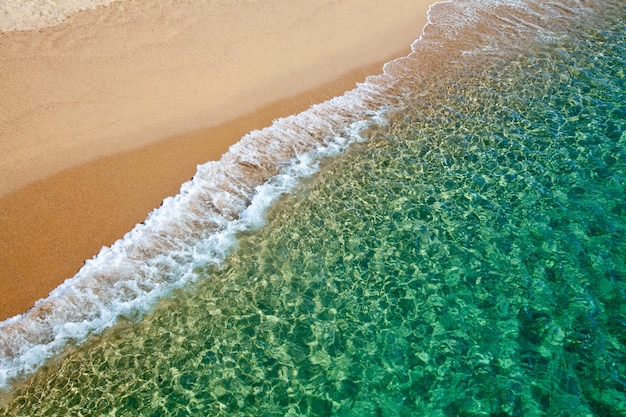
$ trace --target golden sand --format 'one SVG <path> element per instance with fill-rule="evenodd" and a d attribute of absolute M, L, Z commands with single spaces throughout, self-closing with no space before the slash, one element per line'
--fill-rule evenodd
<path fill-rule="evenodd" d="M 246 132 L 268 126 L 274 119 L 296 113 L 352 88 L 367 75 L 381 73 L 383 63 L 408 53 L 426 20 L 426 12 L 432 1 L 399 0 L 297 1 L 284 2 L 279 0 L 226 2 L 145 0 L 117 2 L 105 7 L 77 13 L 58 26 L 24 32 L 0 33 L 0 236 L 0 292 L 5 296 L 0 306 L 0 320 L 24 311 L 79 269 L 85 260 L 94 256 L 100 248 L 120 238 L 193 175 L 197 164 L 218 158 Z"/>

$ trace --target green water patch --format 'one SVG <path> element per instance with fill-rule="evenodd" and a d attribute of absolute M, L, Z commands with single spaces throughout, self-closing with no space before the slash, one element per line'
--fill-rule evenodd
<path fill-rule="evenodd" d="M 207 267 L 201 279 L 161 303 L 153 313 L 136 323 L 122 324 L 69 353 L 58 363 L 48 365 L 17 391 L 9 415 L 293 416 L 299 415 L 376 416 L 466 416 L 620 415 L 626 412 L 626 135 L 625 41 L 622 20 L 616 17 L 611 28 L 531 45 L 528 53 L 460 63 L 425 92 L 421 86 L 407 86 L 408 95 L 387 115 L 388 123 L 364 132 L 369 141 L 353 146 L 345 155 L 325 162 L 320 172 L 270 210 L 265 228 L 240 236 L 239 247 L 220 268 Z"/>

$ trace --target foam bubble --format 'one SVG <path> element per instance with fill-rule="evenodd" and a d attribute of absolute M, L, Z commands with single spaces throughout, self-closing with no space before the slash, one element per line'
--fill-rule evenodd
<path fill-rule="evenodd" d="M 2 11 L 0 14 L 0 31 L 24 31 L 44 28 L 54 26 L 60 24 L 73 14 L 83 11 L 93 9 L 102 6 L 108 6 L 113 3 L 122 1 L 124 0 L 77 0 L 63 1 L 29 0 L 12 1 L 6 0 L 0 0 L 0 4 Z"/>

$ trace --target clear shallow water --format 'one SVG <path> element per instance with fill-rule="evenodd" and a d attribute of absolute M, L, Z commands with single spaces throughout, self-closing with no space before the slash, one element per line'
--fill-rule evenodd
<path fill-rule="evenodd" d="M 159 303 L 149 315 L 120 323 L 45 366 L 15 391 L 4 412 L 9 415 L 292 415 L 620 415 L 626 412 L 626 170 L 625 7 L 621 1 L 570 13 L 558 4 L 529 5 L 523 9 L 489 8 L 462 38 L 430 61 L 406 59 L 386 68 L 395 79 L 383 120 L 359 133 L 367 141 L 355 144 L 344 154 L 324 161 L 317 175 L 303 181 L 268 210 L 265 227 L 238 233 L 238 246 L 221 264 L 197 263 L 193 272 L 200 276 Z M 433 30 L 415 50 L 440 41 L 444 34 Z"/>

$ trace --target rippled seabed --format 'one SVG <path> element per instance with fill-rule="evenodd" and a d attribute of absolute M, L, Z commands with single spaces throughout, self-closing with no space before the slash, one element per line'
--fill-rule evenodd
<path fill-rule="evenodd" d="M 408 415 L 619 415 L 626 412 L 626 118 L 624 6 L 598 29 L 576 28 L 576 36 L 547 38 L 509 51 L 467 57 L 446 69 L 427 89 L 418 84 L 387 116 L 388 124 L 362 132 L 369 141 L 353 146 L 347 154 L 325 163 L 320 173 L 282 200 L 270 211 L 266 227 L 241 237 L 240 246 L 220 269 L 206 269 L 205 278 L 178 292 L 137 323 L 121 324 L 44 368 L 19 390 L 5 412 L 10 415 L 217 415 L 232 416 L 315 415 L 385 416 Z"/>

